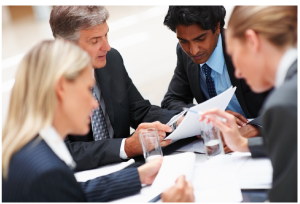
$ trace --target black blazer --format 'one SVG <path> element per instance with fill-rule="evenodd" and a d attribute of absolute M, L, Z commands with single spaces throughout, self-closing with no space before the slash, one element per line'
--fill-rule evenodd
<path fill-rule="evenodd" d="M 88 201 L 97 202 L 104 202 L 124 197 L 138 192 L 141 188 L 141 184 L 139 179 L 139 175 L 136 168 L 130 168 L 84 182 L 77 182 L 72 171 L 49 147 L 44 140 L 39 140 L 39 137 L 38 140 L 34 139 L 12 156 L 9 166 L 8 178 L 2 178 L 2 201 L 5 202 L 84 202 Z"/>
<path fill-rule="evenodd" d="M 272 188 L 269 192 L 269 200 L 272 202 L 297 202 L 297 173 L 298 175 L 297 166 L 297 138 L 298 140 L 297 131 L 297 60 L 290 68 L 287 74 L 284 84 L 270 93 L 262 109 L 262 113 L 263 129 L 262 133 L 264 146 L 273 166 L 273 177 Z M 253 149 L 249 146 L 251 153 L 253 153 Z"/>
<path fill-rule="evenodd" d="M 194 106 L 193 101 L 194 97 L 196 99 L 197 103 L 201 103 L 207 100 L 202 92 L 200 85 L 200 74 L 199 65 L 192 61 L 192 59 L 184 52 L 179 43 L 178 43 L 176 48 L 177 56 L 177 65 L 172 79 L 169 85 L 168 91 L 167 91 L 161 104 L 162 108 L 166 108 L 172 110 L 177 110 L 181 111 L 183 107 L 190 107 Z M 264 100 L 268 93 L 269 92 L 265 92 L 261 94 L 253 93 L 250 88 L 243 79 L 237 79 L 234 75 L 234 68 L 230 58 L 226 53 L 226 49 L 224 35 L 222 34 L 222 44 L 225 61 L 232 86 L 236 86 L 237 88 L 235 93 L 241 107 L 245 114 L 247 118 L 256 118 Z M 261 125 L 260 119 L 256 119 L 251 122 L 251 124 L 257 124 Z"/>
<path fill-rule="evenodd" d="M 150 122 L 159 121 L 162 123 L 166 123 L 179 111 L 164 110 L 157 106 L 151 105 L 149 101 L 144 99 L 133 83 L 124 66 L 122 57 L 118 51 L 112 48 L 107 54 L 107 63 L 105 67 L 100 69 L 95 69 L 95 78 L 100 87 L 111 123 L 114 130 L 114 139 L 109 139 L 95 142 L 91 131 L 85 136 L 68 136 L 65 141 L 77 165 L 76 170 L 84 170 L 98 167 L 105 164 L 122 161 L 119 156 L 121 143 L 122 139 L 130 136 L 130 127 L 136 129 L 139 124 L 143 122 Z"/>

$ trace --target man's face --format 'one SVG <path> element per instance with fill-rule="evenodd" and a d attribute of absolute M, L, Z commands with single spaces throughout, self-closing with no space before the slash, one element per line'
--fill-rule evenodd
<path fill-rule="evenodd" d="M 109 29 L 107 23 L 105 22 L 104 24 L 98 25 L 88 30 L 81 30 L 80 33 L 80 37 L 78 41 L 78 45 L 83 49 L 88 52 L 91 57 L 92 64 L 94 68 L 103 68 L 106 64 L 106 55 L 108 51 L 110 51 L 111 47 L 108 43 L 108 39 L 107 34 Z"/>
<path fill-rule="evenodd" d="M 209 59 L 217 44 L 220 31 L 220 23 L 216 28 L 215 33 L 212 33 L 212 30 L 204 30 L 198 25 L 196 24 L 188 26 L 180 25 L 179 24 L 176 28 L 177 37 L 181 46 L 184 51 L 195 63 L 200 64 L 204 63 Z"/>

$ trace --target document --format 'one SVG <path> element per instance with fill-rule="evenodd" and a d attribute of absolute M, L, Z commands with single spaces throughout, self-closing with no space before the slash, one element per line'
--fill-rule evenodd
<path fill-rule="evenodd" d="M 193 182 L 194 192 L 195 198 L 195 202 L 240 202 L 243 200 L 240 187 L 239 186 L 237 175 L 234 169 L 233 161 L 231 157 L 226 157 L 228 158 L 224 159 L 224 155 L 219 155 L 209 160 L 204 163 L 196 164 L 195 166 Z"/>
<path fill-rule="evenodd" d="M 186 115 L 178 127 L 168 136 L 164 139 L 171 139 L 174 141 L 185 138 L 197 135 L 200 135 L 200 125 L 198 120 L 199 116 L 199 115 L 196 114 L 188 111 Z M 192 110 L 205 112 L 204 111 L 214 108 L 218 108 L 222 110 L 225 110 L 229 103 L 236 89 L 237 88 L 232 86 L 222 93 L 206 101 L 191 108 L 190 109 Z"/>
<path fill-rule="evenodd" d="M 189 144 L 186 145 L 176 150 L 176 151 L 181 152 L 193 152 L 205 154 L 205 150 L 204 141 L 202 139 L 198 139 L 194 141 Z"/>
<path fill-rule="evenodd" d="M 251 157 L 251 153 L 242 153 L 236 152 L 231 154 L 236 171 L 239 183 L 240 188 L 243 189 L 270 189 L 272 186 L 272 180 L 273 170 L 271 162 L 269 158 L 253 158 Z"/>
<path fill-rule="evenodd" d="M 77 181 L 80 182 L 84 182 L 91 179 L 97 178 L 97 177 L 106 175 L 121 170 L 134 163 L 135 162 L 134 159 L 130 159 L 129 161 L 125 162 L 118 163 L 116 164 L 112 164 L 97 168 L 97 169 L 82 171 L 83 172 L 78 172 L 74 174 Z"/>

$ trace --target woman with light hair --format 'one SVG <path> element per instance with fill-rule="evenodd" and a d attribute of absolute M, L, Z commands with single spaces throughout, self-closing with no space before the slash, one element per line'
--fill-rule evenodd
<path fill-rule="evenodd" d="M 56 41 L 45 41 L 40 43 L 28 52 L 22 60 L 19 67 L 11 96 L 8 117 L 2 132 L 2 201 L 7 202 L 51 202 L 58 201 L 62 202 L 71 201 L 108 201 L 137 193 L 141 188 L 141 184 L 152 184 L 162 162 L 162 157 L 137 168 L 130 168 L 84 182 L 77 182 L 72 171 L 76 165 L 64 143 L 64 138 L 69 134 L 85 134 L 89 131 L 90 115 L 98 105 L 90 91 L 94 84 L 90 55 L 75 44 L 61 40 Z M 179 183 L 188 189 L 180 192 L 176 186 L 171 187 L 185 202 L 193 199 L 192 188 L 184 179 Z M 155 123 L 143 123 L 136 129 L 155 127 Z M 188 198 L 186 192 L 190 193 Z"/>
<path fill-rule="evenodd" d="M 217 127 L 222 131 L 225 141 L 229 148 L 234 151 L 247 152 L 254 152 L 261 151 L 260 147 L 264 147 L 271 161 L 273 168 L 273 181 L 272 188 L 269 192 L 269 200 L 273 202 L 297 202 L 297 47 L 297 6 L 236 6 L 233 11 L 229 21 L 226 33 L 227 52 L 231 57 L 236 69 L 235 72 L 236 77 L 245 79 L 253 91 L 259 93 L 274 87 L 274 89 L 269 95 L 263 106 L 261 112 L 263 125 L 262 138 L 253 138 L 249 139 L 245 138 L 240 135 L 233 116 L 218 109 L 210 110 L 205 113 L 204 116 L 209 116 L 210 120 Z M 216 119 L 216 115 L 227 119 L 227 122 L 223 123 Z M 200 118 L 201 122 L 205 117 Z"/>

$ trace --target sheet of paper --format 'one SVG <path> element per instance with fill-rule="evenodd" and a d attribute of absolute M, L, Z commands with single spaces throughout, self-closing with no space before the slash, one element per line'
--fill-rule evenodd
<path fill-rule="evenodd" d="M 202 139 L 198 139 L 194 141 L 189 144 L 186 145 L 176 150 L 176 151 L 181 152 L 194 152 L 201 153 L 205 154 L 205 150 L 204 141 Z"/>
<path fill-rule="evenodd" d="M 241 189 L 270 189 L 272 185 L 272 180 L 273 170 L 271 162 L 269 158 L 254 158 L 256 159 L 251 158 L 251 154 L 236 153 L 231 155 L 232 158 L 235 166 L 239 183 Z"/>
<path fill-rule="evenodd" d="M 195 168 L 193 181 L 195 200 L 197 202 L 241 202 L 243 198 L 241 192 L 234 167 L 231 157 L 224 159 L 222 155 L 211 159 L 204 163 L 199 164 L 195 165 Z"/>
<path fill-rule="evenodd" d="M 123 169 L 132 164 L 135 162 L 134 159 L 130 159 L 129 161 L 125 162 L 118 163 L 116 164 L 112 164 L 97 168 L 97 169 L 82 171 L 83 172 L 78 172 L 74 174 L 77 181 L 80 182 L 84 182 L 88 180 L 93 179 L 97 177 L 106 175 L 120 170 Z"/>
<path fill-rule="evenodd" d="M 165 138 L 165 140 L 168 139 L 177 140 L 197 135 L 200 135 L 200 126 L 198 120 L 199 116 L 198 115 L 194 113 L 188 112 L 181 123 L 180 124 L 170 135 Z M 229 103 L 236 89 L 236 87 L 233 88 L 231 87 L 227 89 L 227 90 L 220 94 L 206 101 L 191 108 L 192 110 L 205 112 L 204 111 L 214 108 L 218 108 L 222 110 L 225 110 Z"/>
<path fill-rule="evenodd" d="M 193 176 L 194 166 L 196 158 L 196 157 L 195 153 L 189 152 L 185 153 L 175 154 L 177 155 L 164 156 L 163 162 L 161 167 L 155 179 L 152 184 L 151 189 L 152 194 L 154 197 L 159 194 L 161 193 L 170 187 L 175 184 L 176 179 L 181 175 L 185 175 L 187 181 L 192 180 Z"/>

